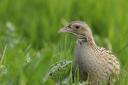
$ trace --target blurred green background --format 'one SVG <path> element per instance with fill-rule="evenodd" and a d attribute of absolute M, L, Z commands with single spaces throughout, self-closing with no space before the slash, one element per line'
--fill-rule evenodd
<path fill-rule="evenodd" d="M 127 79 L 128 75 L 128 9 L 127 0 L 0 0 L 0 85 L 53 85 L 57 82 L 51 79 L 46 79 L 45 76 L 49 70 L 50 66 L 57 62 L 67 60 L 72 60 L 73 56 L 73 52 L 75 43 L 75 39 L 71 36 L 63 34 L 59 34 L 58 31 L 65 23 L 70 22 L 76 20 L 80 20 L 84 21 L 89 24 L 92 29 L 96 43 L 100 46 L 102 46 L 112 50 L 114 54 L 118 57 L 121 64 L 121 76 L 118 82 L 119 85 L 127 85 L 128 83 Z M 67 80 L 66 84 L 71 85 L 69 83 Z M 45 79 L 46 82 L 42 81 Z"/>

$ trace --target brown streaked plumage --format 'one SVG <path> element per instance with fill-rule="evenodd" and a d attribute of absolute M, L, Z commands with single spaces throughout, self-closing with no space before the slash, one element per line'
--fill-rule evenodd
<path fill-rule="evenodd" d="M 60 32 L 65 32 L 75 34 L 77 38 L 77 42 L 75 52 L 74 64 L 73 69 L 73 78 L 74 76 L 75 68 L 78 66 L 80 74 L 80 79 L 84 81 L 88 80 L 91 84 L 92 85 L 101 85 L 106 81 L 108 85 L 110 84 L 110 78 L 114 77 L 118 77 L 120 72 L 120 65 L 117 59 L 111 52 L 112 51 L 107 50 L 104 48 L 100 48 L 96 45 L 94 40 L 93 37 L 91 30 L 87 24 L 83 22 L 79 21 L 73 21 L 75 22 L 71 22 L 68 26 L 63 27 L 65 28 L 60 29 Z"/>

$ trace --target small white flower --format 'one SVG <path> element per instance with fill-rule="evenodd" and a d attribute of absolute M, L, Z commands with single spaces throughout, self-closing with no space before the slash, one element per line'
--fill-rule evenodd
<path fill-rule="evenodd" d="M 26 62 L 29 63 L 31 62 L 31 58 L 29 52 L 26 57 Z"/>
<path fill-rule="evenodd" d="M 7 67 L 4 65 L 0 65 L 0 76 L 7 74 Z"/>
<path fill-rule="evenodd" d="M 7 27 L 9 32 L 13 32 L 15 28 L 13 24 L 12 24 L 9 20 L 6 24 Z"/>

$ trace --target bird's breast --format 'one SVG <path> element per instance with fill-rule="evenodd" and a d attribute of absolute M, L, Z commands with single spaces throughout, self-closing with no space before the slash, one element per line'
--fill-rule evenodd
<path fill-rule="evenodd" d="M 76 47 L 75 54 L 75 58 L 77 62 L 76 62 L 79 66 L 81 68 L 85 68 L 85 69 L 90 71 L 92 69 L 93 71 L 93 67 L 94 69 L 97 64 L 97 59 L 95 55 L 93 50 L 88 46 L 86 45 L 88 44 L 84 44 L 82 45 L 77 45 Z"/>
<path fill-rule="evenodd" d="M 101 63 L 99 61 L 93 49 L 91 48 L 86 44 L 82 45 L 78 45 L 76 46 L 75 55 L 75 63 L 78 65 L 80 72 L 86 72 L 90 74 L 90 77 L 94 77 L 92 78 L 96 77 L 95 79 L 99 78 L 98 77 L 103 77 L 101 76 L 105 77 L 105 75 L 107 74 L 103 73 L 103 67 Z"/>

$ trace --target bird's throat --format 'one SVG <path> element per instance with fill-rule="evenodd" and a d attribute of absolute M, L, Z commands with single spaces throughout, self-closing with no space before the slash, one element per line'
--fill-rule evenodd
<path fill-rule="evenodd" d="M 77 39 L 77 43 L 80 45 L 84 45 L 85 44 L 89 46 L 89 47 L 96 48 L 96 45 L 94 39 L 90 37 L 80 37 Z"/>

